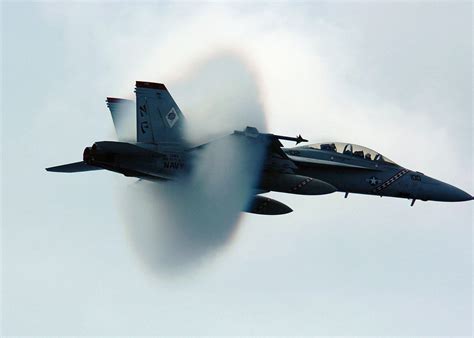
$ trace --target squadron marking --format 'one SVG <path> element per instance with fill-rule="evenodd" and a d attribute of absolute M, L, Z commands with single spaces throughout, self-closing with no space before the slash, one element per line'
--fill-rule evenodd
<path fill-rule="evenodd" d="M 376 193 L 381 191 L 389 186 L 399 179 L 407 173 L 410 171 L 407 169 L 403 169 L 379 186 L 372 190 L 372 192 Z"/>
<path fill-rule="evenodd" d="M 179 119 L 179 117 L 174 107 L 173 106 L 166 116 L 166 119 L 170 128 L 174 128 L 173 127 Z"/>

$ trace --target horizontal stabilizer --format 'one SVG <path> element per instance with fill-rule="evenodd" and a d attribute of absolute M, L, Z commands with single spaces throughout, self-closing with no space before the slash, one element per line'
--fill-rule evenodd
<path fill-rule="evenodd" d="M 56 172 L 70 173 L 81 172 L 99 170 L 103 169 L 102 168 L 94 166 L 88 164 L 83 161 L 79 161 L 81 162 L 77 162 L 58 166 L 46 168 L 47 171 Z"/>

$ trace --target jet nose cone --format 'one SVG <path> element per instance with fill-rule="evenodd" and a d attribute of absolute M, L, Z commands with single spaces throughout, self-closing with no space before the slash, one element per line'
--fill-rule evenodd
<path fill-rule="evenodd" d="M 445 183 L 443 184 L 448 187 L 444 187 L 445 191 L 445 196 L 447 201 L 459 202 L 472 200 L 472 196 L 468 193 L 458 188 Z"/>
<path fill-rule="evenodd" d="M 432 178 L 428 184 L 427 182 L 426 191 L 428 200 L 442 201 L 451 202 L 456 202 L 469 201 L 473 199 L 473 196 L 466 192 L 456 187 L 446 183 L 433 179 Z"/>

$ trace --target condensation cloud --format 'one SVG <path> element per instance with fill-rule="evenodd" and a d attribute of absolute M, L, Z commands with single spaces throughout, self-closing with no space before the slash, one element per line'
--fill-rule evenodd
<path fill-rule="evenodd" d="M 243 60 L 234 54 L 226 52 L 199 63 L 194 69 L 169 88 L 187 118 L 187 134 L 190 141 L 214 140 L 197 153 L 193 160 L 193 169 L 190 176 L 174 182 L 153 182 L 141 181 L 130 184 L 124 188 L 122 198 L 122 209 L 131 244 L 140 258 L 152 271 L 161 275 L 177 275 L 189 270 L 227 244 L 237 230 L 239 215 L 247 203 L 258 175 L 261 164 L 261 148 L 249 143 L 244 137 L 229 136 L 217 137 L 251 125 L 264 130 L 264 113 L 258 97 L 258 87 L 254 76 Z"/>

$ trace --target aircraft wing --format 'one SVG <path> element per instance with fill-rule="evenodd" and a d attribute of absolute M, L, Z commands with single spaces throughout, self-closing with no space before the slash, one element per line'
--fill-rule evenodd
<path fill-rule="evenodd" d="M 299 135 L 298 137 L 290 137 L 265 133 L 260 133 L 255 127 L 246 127 L 245 131 L 234 131 L 234 133 L 215 139 L 217 140 L 224 137 L 246 137 L 258 143 L 263 143 L 266 150 L 264 154 L 264 170 L 268 171 L 284 173 L 293 173 L 297 166 L 293 160 L 282 150 L 283 144 L 279 141 L 282 139 L 296 142 L 297 144 L 301 142 L 308 142 Z M 205 147 L 213 141 L 211 141 L 189 149 L 190 151 Z"/>
<path fill-rule="evenodd" d="M 297 166 L 293 160 L 282 150 L 283 144 L 280 142 L 280 138 L 276 135 L 270 134 L 261 134 L 266 138 L 268 143 L 267 148 L 266 158 L 264 164 L 264 169 L 268 171 L 284 173 L 293 173 Z"/>
<path fill-rule="evenodd" d="M 283 145 L 279 140 L 284 140 L 295 141 L 297 144 L 301 142 L 308 142 L 300 136 L 295 137 L 291 137 L 272 134 L 264 133 L 259 133 L 257 129 L 252 127 L 247 127 L 243 132 L 239 131 L 235 131 L 234 134 L 239 135 L 243 135 L 250 138 L 253 138 L 257 141 L 264 142 L 266 149 L 264 163 L 264 170 L 266 171 L 280 173 L 293 173 L 297 166 L 293 160 L 282 150 Z"/>
<path fill-rule="evenodd" d="M 47 171 L 54 172 L 70 173 L 81 172 L 98 170 L 102 170 L 102 168 L 90 165 L 83 161 L 79 161 L 81 162 L 77 162 L 53 167 L 46 168 Z"/>

